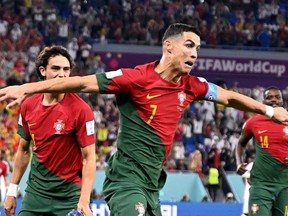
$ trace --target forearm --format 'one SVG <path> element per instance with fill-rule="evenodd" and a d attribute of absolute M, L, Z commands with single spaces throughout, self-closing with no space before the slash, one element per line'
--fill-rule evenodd
<path fill-rule="evenodd" d="M 90 197 L 92 190 L 94 182 L 94 180 L 96 172 L 96 164 L 95 157 L 90 156 L 90 158 L 84 159 L 83 163 L 82 174 L 82 182 L 81 193 L 79 202 L 86 204 L 89 204 L 90 202 Z"/>
<path fill-rule="evenodd" d="M 238 144 L 236 150 L 236 155 L 235 153 L 236 159 L 236 164 L 238 165 L 242 163 L 243 163 L 243 159 L 244 149 L 241 145 Z"/>
<path fill-rule="evenodd" d="M 227 106 L 235 108 L 243 111 L 256 113 L 264 115 L 266 112 L 266 107 L 264 104 L 257 101 L 247 96 L 233 92 L 230 98 L 230 99 L 227 100 Z"/>
<path fill-rule="evenodd" d="M 14 167 L 12 175 L 11 183 L 16 184 L 18 185 L 20 182 L 22 177 L 26 170 L 29 163 L 30 159 L 31 152 L 29 151 L 25 151 L 22 149 L 20 147 L 16 154 L 14 165 Z"/>
<path fill-rule="evenodd" d="M 52 79 L 39 82 L 31 83 L 23 84 L 24 92 L 27 95 L 35 93 L 66 93 L 70 92 L 72 93 L 77 92 L 96 93 L 99 91 L 98 86 L 97 80 L 95 75 L 90 75 L 88 76 L 84 76 L 82 77 L 78 76 L 63 78 Z"/>

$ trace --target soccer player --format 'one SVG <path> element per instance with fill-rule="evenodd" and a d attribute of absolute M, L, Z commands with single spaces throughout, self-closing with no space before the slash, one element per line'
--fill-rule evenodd
<path fill-rule="evenodd" d="M 200 33 L 195 27 L 181 23 L 177 23 L 169 26 L 165 32 L 162 41 L 162 56 L 160 60 L 137 66 L 133 68 L 122 68 L 118 70 L 94 75 L 80 76 L 63 79 L 56 79 L 44 81 L 40 83 L 31 83 L 18 86 L 11 86 L 0 90 L 0 100 L 15 99 L 8 104 L 8 108 L 22 101 L 27 94 L 43 92 L 78 92 L 112 94 L 116 94 L 117 103 L 120 113 L 120 126 L 117 139 L 118 151 L 110 158 L 103 187 L 104 197 L 108 204 L 111 211 L 111 216 L 161 215 L 159 196 L 159 190 L 164 186 L 166 179 L 166 174 L 163 167 L 170 153 L 173 139 L 179 120 L 187 105 L 196 100 L 209 100 L 246 111 L 254 112 L 268 116 L 278 122 L 286 122 L 288 118 L 288 112 L 282 108 L 272 108 L 256 101 L 251 98 L 232 91 L 226 90 L 212 83 L 207 82 L 204 78 L 188 75 L 196 61 L 200 47 Z"/>
<path fill-rule="evenodd" d="M 237 173 L 241 175 L 247 170 L 246 166 L 247 164 L 243 162 L 243 159 L 245 148 L 248 142 L 252 137 L 256 142 L 256 154 L 250 176 L 251 183 L 249 203 L 249 215 L 262 216 L 280 216 L 287 215 L 288 211 L 288 180 L 287 182 L 288 176 L 288 125 L 278 124 L 266 117 L 261 115 L 254 115 L 244 124 L 242 133 L 237 146 L 236 156 L 237 164 L 238 164 Z M 283 107 L 283 100 L 281 92 L 277 87 L 270 87 L 265 90 L 263 95 L 264 97 L 263 103 L 273 107 Z"/>
<path fill-rule="evenodd" d="M 6 215 L 15 215 L 16 199 L 18 189 L 18 185 L 25 171 L 30 160 L 31 150 L 33 153 L 31 164 L 31 169 L 27 183 L 26 193 L 23 200 L 20 211 L 19 216 L 54 215 L 62 216 L 67 215 L 73 208 L 83 212 L 88 216 L 93 216 L 89 206 L 90 202 L 90 196 L 92 189 L 96 170 L 95 159 L 95 141 L 94 118 L 93 113 L 89 106 L 76 94 L 70 93 L 65 94 L 56 92 L 54 93 L 36 94 L 26 99 L 22 104 L 20 114 L 18 125 L 18 132 L 20 136 L 20 145 L 16 155 L 12 179 L 8 189 L 7 196 L 4 207 Z M 40 53 L 35 63 L 36 70 L 41 79 L 47 80 L 52 79 L 67 79 L 69 76 L 74 63 L 71 57 L 65 48 L 60 46 L 45 47 Z M 30 147 L 30 142 L 34 143 L 32 149 Z"/>

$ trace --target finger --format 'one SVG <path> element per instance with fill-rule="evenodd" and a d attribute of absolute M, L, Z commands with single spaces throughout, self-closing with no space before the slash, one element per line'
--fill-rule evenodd
<path fill-rule="evenodd" d="M 18 102 L 14 101 L 9 103 L 8 103 L 6 107 L 7 110 L 11 109 L 18 104 L 16 103 Z"/>
<path fill-rule="evenodd" d="M 7 95 L 3 93 L 4 94 L 0 94 L 0 101 L 4 101 L 8 99 Z"/>
<path fill-rule="evenodd" d="M 10 109 L 18 105 L 20 105 L 22 100 L 20 99 L 16 99 L 18 100 L 13 100 L 13 101 L 8 103 L 6 107 L 6 109 Z"/>
<path fill-rule="evenodd" d="M 11 208 L 12 209 L 5 209 L 5 214 L 8 216 L 15 216 L 15 210 Z"/>

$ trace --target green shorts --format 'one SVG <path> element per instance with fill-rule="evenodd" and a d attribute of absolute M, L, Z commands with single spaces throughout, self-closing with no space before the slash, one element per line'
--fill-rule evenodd
<path fill-rule="evenodd" d="M 18 215 L 19 216 L 45 216 L 49 215 L 60 216 L 66 216 L 71 210 L 76 209 L 77 209 L 77 205 L 79 200 L 79 197 L 78 197 L 71 199 L 59 199 L 47 198 L 28 192 L 27 191 L 23 199 L 20 211 Z"/>
<path fill-rule="evenodd" d="M 108 204 L 110 211 L 110 216 L 140 216 L 138 215 L 145 216 L 161 216 L 161 212 L 159 196 L 159 191 L 150 191 L 138 185 L 132 183 L 122 182 L 113 182 L 106 177 L 104 184 L 103 191 L 105 199 Z"/>
<path fill-rule="evenodd" d="M 250 189 L 249 208 L 249 216 L 284 216 L 288 215 L 288 188 L 283 187 L 283 185 L 279 185 L 279 186 L 276 185 L 266 186 L 259 183 L 255 185 L 252 184 L 252 185 Z"/>

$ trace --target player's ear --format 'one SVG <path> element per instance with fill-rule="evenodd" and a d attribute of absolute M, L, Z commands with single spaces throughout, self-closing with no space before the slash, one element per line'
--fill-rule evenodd
<path fill-rule="evenodd" d="M 172 47 L 173 49 L 173 44 L 171 40 L 168 39 L 164 41 L 163 44 L 164 48 L 166 49 L 168 53 L 171 53 Z"/>
<path fill-rule="evenodd" d="M 38 68 L 38 69 L 40 73 L 43 77 L 46 77 L 46 72 L 45 67 L 41 66 Z"/>

